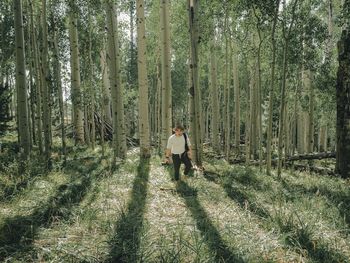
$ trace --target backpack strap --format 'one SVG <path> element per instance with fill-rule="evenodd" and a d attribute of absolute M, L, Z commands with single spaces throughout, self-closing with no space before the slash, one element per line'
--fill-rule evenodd
<path fill-rule="evenodd" d="M 189 150 L 187 139 L 187 134 L 185 133 L 183 133 L 185 140 L 185 151 L 188 152 Z"/>

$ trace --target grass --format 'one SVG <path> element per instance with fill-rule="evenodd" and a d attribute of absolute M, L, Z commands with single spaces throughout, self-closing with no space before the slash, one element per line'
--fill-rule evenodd
<path fill-rule="evenodd" d="M 284 172 L 280 181 L 275 175 L 269 176 L 255 168 L 240 166 L 231 166 L 219 159 L 205 162 L 206 172 L 197 173 L 176 187 L 172 177 L 172 168 L 160 166 L 161 158 L 154 156 L 149 160 L 140 160 L 137 149 L 131 149 L 126 160 L 118 165 L 117 170 L 111 170 L 110 158 L 102 159 L 100 149 L 92 150 L 85 147 L 70 147 L 65 166 L 61 165 L 59 158 L 55 159 L 53 169 L 45 173 L 40 164 L 40 160 L 33 158 L 21 186 L 5 194 L 4 188 L 18 183 L 15 175 L 17 160 L 10 140 L 6 147 L 8 156 L 0 156 L 4 173 L 0 195 L 0 260 L 10 262 L 291 262 L 350 262 L 349 199 L 349 181 L 329 177 L 296 172 Z M 111 148 L 106 155 L 111 156 Z"/>

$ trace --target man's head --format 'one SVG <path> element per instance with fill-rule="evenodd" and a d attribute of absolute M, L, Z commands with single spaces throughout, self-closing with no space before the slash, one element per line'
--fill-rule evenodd
<path fill-rule="evenodd" d="M 174 129 L 175 134 L 176 136 L 180 136 L 182 135 L 184 131 L 184 127 L 180 124 L 177 124 Z"/>

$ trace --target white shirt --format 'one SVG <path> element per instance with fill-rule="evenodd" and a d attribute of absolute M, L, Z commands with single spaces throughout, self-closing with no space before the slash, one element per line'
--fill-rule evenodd
<path fill-rule="evenodd" d="M 177 136 L 174 134 L 169 137 L 167 145 L 167 149 L 170 149 L 172 154 L 181 154 L 185 152 L 185 139 L 184 135 L 178 136 Z M 187 143 L 189 147 L 191 145 L 187 134 Z"/>

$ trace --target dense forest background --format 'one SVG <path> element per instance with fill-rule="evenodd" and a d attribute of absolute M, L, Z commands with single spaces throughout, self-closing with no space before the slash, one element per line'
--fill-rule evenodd
<path fill-rule="evenodd" d="M 197 189 L 211 189 L 209 181 L 223 187 L 229 197 L 237 202 L 239 206 L 263 221 L 266 229 L 279 228 L 282 234 L 290 234 L 292 247 L 299 246 L 305 253 L 294 251 L 281 255 L 268 249 L 266 260 L 325 262 L 348 262 L 349 219 L 350 135 L 350 0 L 194 0 L 182 1 L 106 0 L 102 1 L 82 0 L 1 0 L 0 5 L 0 197 L 4 211 L 12 211 L 0 218 L 0 258 L 28 256 L 28 260 L 38 260 L 27 254 L 41 228 L 54 217 L 67 216 L 59 209 L 77 205 L 97 189 L 88 191 L 99 173 L 108 175 L 103 184 L 110 187 L 119 174 L 134 174 L 137 188 L 131 188 L 129 175 L 112 192 L 122 193 L 130 188 L 132 199 L 114 229 L 116 234 L 110 239 L 109 260 L 140 261 L 141 234 L 143 227 L 142 215 L 146 210 L 147 184 L 150 172 L 161 175 L 167 168 L 153 166 L 161 163 L 168 138 L 176 124 L 184 124 L 191 140 L 196 173 L 204 176 L 209 182 L 193 181 L 196 186 L 185 183 L 178 191 L 196 220 L 199 231 L 211 235 L 202 237 L 211 252 L 201 257 L 201 247 L 195 253 L 197 260 L 256 261 L 261 253 L 240 257 L 250 249 L 243 246 L 237 255 L 232 254 L 206 213 L 197 198 Z M 289 203 L 309 194 L 328 196 L 336 223 L 334 238 L 343 246 L 337 250 L 332 242 L 311 237 L 314 232 L 307 227 L 308 218 L 294 213 L 279 214 Z M 53 186 L 65 185 L 54 199 L 58 206 L 48 202 L 43 209 L 33 210 L 28 217 L 8 208 L 13 200 L 32 199 L 25 190 L 42 191 L 34 184 L 34 180 L 49 180 Z M 317 173 L 312 181 L 291 177 L 288 173 L 298 170 Z M 172 251 L 166 250 L 149 261 L 169 262 Z M 252 192 L 272 190 L 263 198 L 264 204 L 259 203 Z M 73 173 L 79 174 L 78 183 L 67 183 Z M 169 191 L 165 178 L 157 189 Z M 136 241 L 126 234 L 129 227 L 134 229 Z M 232 180 L 236 180 L 246 190 L 237 190 Z M 119 242 L 126 242 L 129 250 L 120 250 Z M 214 194 L 225 200 L 221 192 L 213 188 Z M 46 259 L 63 256 L 60 252 L 51 257 L 44 253 Z M 295 212 L 303 205 L 293 203 Z M 52 173 L 60 173 L 56 179 L 51 178 Z M 140 163 L 134 167 L 136 154 Z M 324 174 L 335 176 L 325 179 Z M 102 236 L 109 232 L 104 228 Z M 83 261 L 84 256 L 75 259 Z"/>
<path fill-rule="evenodd" d="M 336 76 L 338 65 L 336 45 L 345 23 L 346 6 L 340 1 L 311 1 L 211 1 L 198 4 L 194 0 L 194 9 L 190 12 L 186 2 L 176 1 L 172 3 L 155 1 L 145 2 L 121 1 L 115 6 L 100 2 L 78 1 L 27 1 L 21 2 L 2 1 L 1 6 L 2 47 L 1 76 L 2 126 L 10 119 L 17 121 L 21 144 L 27 156 L 33 146 L 46 155 L 49 161 L 53 134 L 61 127 L 63 153 L 65 136 L 74 137 L 76 142 L 94 146 L 106 128 L 96 123 L 107 123 L 113 131 L 115 156 L 124 157 L 126 149 L 126 138 L 140 140 L 142 149 L 150 148 L 150 142 L 160 150 L 165 147 L 165 141 L 175 123 L 183 123 L 189 128 L 196 146 L 209 141 L 217 153 L 223 152 L 228 160 L 231 156 L 241 157 L 244 152 L 247 161 L 251 159 L 267 160 L 268 170 L 275 151 L 282 158 L 297 154 L 328 151 L 336 151 Z M 22 83 L 16 90 L 16 66 L 18 62 L 25 63 L 17 70 Z M 196 153 L 195 158 L 201 163 L 201 147 L 195 147 Z M 18 52 L 16 61 L 16 45 L 23 44 L 23 52 Z M 13 37 L 18 30 L 22 31 L 22 39 Z M 195 10 L 193 21 L 189 24 L 189 15 Z M 148 150 L 141 150 L 148 156 Z M 246 146 L 244 150 L 240 148 L 242 144 Z"/>

